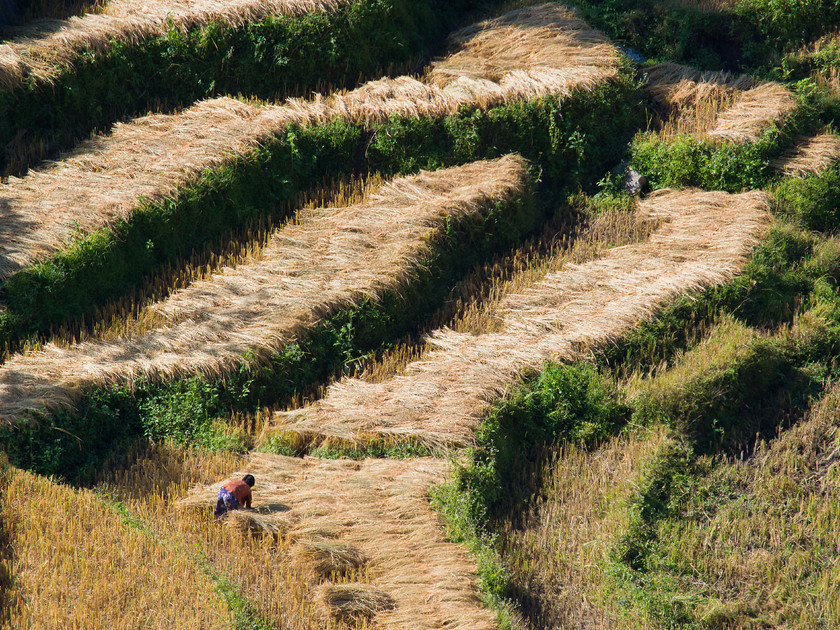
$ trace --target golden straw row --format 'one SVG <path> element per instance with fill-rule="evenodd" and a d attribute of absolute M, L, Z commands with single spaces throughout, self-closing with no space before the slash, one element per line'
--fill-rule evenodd
<path fill-rule="evenodd" d="M 235 268 L 225 268 L 208 279 L 191 284 L 151 308 L 166 323 L 131 338 L 112 341 L 90 341 L 66 349 L 53 344 L 34 354 L 13 356 L 0 370 L 0 419 L 8 421 L 38 410 L 71 406 L 79 395 L 95 387 L 129 383 L 141 376 L 157 379 L 170 375 L 223 374 L 250 352 L 256 360 L 266 359 L 340 307 L 402 287 L 428 257 L 447 224 L 492 211 L 498 204 L 522 199 L 528 187 L 527 165 L 518 155 L 400 178 L 381 187 L 364 202 L 341 208 L 322 208 L 301 212 L 295 221 L 275 231 L 262 253 Z"/>
<path fill-rule="evenodd" d="M 747 75 L 734 75 L 724 72 L 701 72 L 689 67 L 668 63 L 652 66 L 646 69 L 646 90 L 654 101 L 667 110 L 668 118 L 661 133 L 672 135 L 683 133 L 700 135 L 711 139 L 736 142 L 752 142 L 758 139 L 762 133 L 773 125 L 780 125 L 797 106 L 797 99 L 790 90 L 778 83 L 758 81 Z"/>
<path fill-rule="evenodd" d="M 375 627 L 385 629 L 428 629 L 444 627 L 461 630 L 489 629 L 496 627 L 493 614 L 480 604 L 474 561 L 462 546 L 447 541 L 440 518 L 431 510 L 427 494 L 430 486 L 444 481 L 448 463 L 443 459 L 424 458 L 404 460 L 368 459 L 363 461 L 298 458 L 254 452 L 240 476 L 247 471 L 256 477 L 254 512 L 230 513 L 228 525 L 265 534 L 277 530 L 294 541 L 289 556 L 321 577 L 322 582 L 310 594 L 327 616 L 342 619 L 341 604 L 368 609 L 364 616 L 373 618 Z M 366 569 L 367 583 L 342 584 L 329 577 L 343 563 Z M 185 506 L 207 508 L 214 505 L 218 483 L 196 489 L 185 502 Z"/>
<path fill-rule="evenodd" d="M 229 98 L 209 99 L 175 115 L 153 115 L 115 126 L 111 135 L 94 137 L 48 168 L 0 186 L 0 280 L 66 246 L 70 239 L 130 216 L 141 201 L 156 202 L 174 196 L 178 189 L 197 179 L 201 173 L 248 154 L 292 123 L 305 126 L 320 124 L 339 117 L 365 124 L 384 121 L 393 115 L 438 117 L 457 112 L 463 106 L 489 107 L 509 101 L 533 99 L 553 94 L 567 96 L 607 81 L 617 74 L 620 58 L 617 49 L 561 5 L 549 4 L 512 11 L 498 18 L 471 26 L 452 37 L 457 52 L 434 64 L 422 81 L 407 77 L 374 81 L 350 92 L 308 101 L 292 99 L 279 106 L 257 106 Z"/>
<path fill-rule="evenodd" d="M 435 348 L 422 359 L 409 364 L 403 374 L 379 384 L 348 378 L 330 386 L 325 397 L 310 407 L 276 414 L 269 435 L 290 437 L 299 443 L 314 445 L 333 442 L 363 444 L 369 439 L 417 442 L 437 450 L 469 445 L 475 429 L 492 403 L 522 375 L 542 368 L 544 362 L 579 359 L 589 347 L 605 343 L 652 314 L 665 300 L 680 293 L 721 283 L 737 272 L 768 221 L 768 197 L 759 191 L 734 195 L 718 192 L 665 190 L 654 194 L 639 204 L 640 216 L 663 222 L 646 243 L 613 248 L 600 259 L 580 265 L 570 265 L 548 274 L 525 290 L 502 297 L 497 313 L 499 331 L 476 335 L 441 328 L 428 337 Z"/>
<path fill-rule="evenodd" d="M 771 167 L 789 176 L 802 177 L 813 174 L 818 174 L 840 159 L 840 136 L 832 132 L 824 131 L 815 136 L 798 138 L 791 148 L 778 158 L 770 162 Z"/>
<path fill-rule="evenodd" d="M 73 63 L 84 51 L 101 52 L 115 42 L 137 43 L 149 38 L 166 35 L 171 28 L 185 32 L 214 22 L 240 27 L 248 23 L 257 22 L 271 15 L 296 15 L 333 10 L 347 4 L 349 0 L 147 0 L 140 2 L 133 0 L 111 0 L 99 12 L 65 20 L 40 20 L 23 27 L 15 38 L 0 43 L 0 88 L 13 88 L 28 76 L 48 81 Z"/>

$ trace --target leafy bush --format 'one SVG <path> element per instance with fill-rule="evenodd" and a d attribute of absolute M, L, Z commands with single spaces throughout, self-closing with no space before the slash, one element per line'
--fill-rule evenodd
<path fill-rule="evenodd" d="M 512 484 L 515 474 L 533 454 L 535 447 L 545 446 L 561 439 L 593 445 L 616 432 L 629 417 L 629 409 L 619 401 L 613 384 L 600 375 L 593 365 L 585 363 L 570 364 L 550 364 L 537 376 L 511 392 L 488 413 L 476 432 L 477 445 L 464 465 L 460 466 L 457 473 L 458 487 L 470 497 L 469 518 L 478 523 L 484 523 L 502 503 L 511 499 L 515 502 L 523 497 L 511 497 L 517 490 Z"/>
<path fill-rule="evenodd" d="M 773 188 L 774 201 L 778 212 L 798 219 L 805 228 L 824 232 L 833 232 L 840 228 L 840 164 L 836 163 L 818 174 L 803 178 L 786 178 Z"/>

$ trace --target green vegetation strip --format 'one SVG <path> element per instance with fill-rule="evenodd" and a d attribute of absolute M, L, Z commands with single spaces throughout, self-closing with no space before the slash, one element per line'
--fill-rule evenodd
<path fill-rule="evenodd" d="M 184 33 L 174 25 L 166 35 L 136 42 L 113 42 L 103 51 L 87 51 L 49 82 L 28 78 L 18 87 L 0 93 L 0 173 L 19 174 L 39 160 L 54 155 L 97 130 L 107 129 L 116 121 L 153 110 L 165 110 L 185 106 L 197 100 L 223 94 L 242 94 L 270 99 L 295 93 L 306 93 L 321 86 L 351 86 L 361 77 L 376 77 L 386 65 L 413 65 L 439 48 L 446 34 L 473 12 L 491 4 L 432 0 L 355 0 L 335 10 L 298 15 L 277 15 L 237 27 L 219 21 Z"/>

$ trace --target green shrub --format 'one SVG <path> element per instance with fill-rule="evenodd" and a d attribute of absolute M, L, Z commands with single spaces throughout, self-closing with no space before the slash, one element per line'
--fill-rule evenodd
<path fill-rule="evenodd" d="M 470 500 L 469 517 L 477 523 L 483 523 L 507 501 L 517 502 L 523 498 L 514 496 L 518 491 L 513 483 L 516 473 L 538 449 L 559 440 L 594 444 L 615 433 L 629 417 L 629 409 L 619 402 L 613 384 L 600 375 L 593 365 L 585 363 L 569 364 L 550 364 L 538 375 L 515 389 L 491 409 L 476 432 L 476 448 L 471 452 L 466 464 L 457 469 L 458 490 L 466 493 Z"/>
<path fill-rule="evenodd" d="M 776 62 L 780 54 L 795 46 L 799 46 L 826 32 L 830 32 L 840 24 L 840 4 L 835 0 L 741 0 L 730 9 L 722 11 L 705 11 L 682 3 L 651 0 L 575 0 L 571 3 L 582 11 L 584 17 L 615 40 L 636 50 L 649 59 L 685 63 L 702 69 L 740 71 L 770 66 Z"/>
<path fill-rule="evenodd" d="M 840 226 L 840 163 L 835 163 L 820 173 L 803 178 L 786 178 L 773 188 L 774 201 L 778 212 L 798 219 L 806 229 L 824 232 L 836 232 Z"/>

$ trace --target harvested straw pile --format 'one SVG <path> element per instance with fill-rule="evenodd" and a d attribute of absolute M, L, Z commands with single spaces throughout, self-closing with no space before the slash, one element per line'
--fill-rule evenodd
<path fill-rule="evenodd" d="M 526 186 L 527 170 L 523 158 L 509 157 L 401 178 L 384 186 L 365 202 L 343 208 L 323 208 L 302 212 L 294 223 L 277 230 L 260 257 L 234 269 L 225 267 L 220 273 L 177 292 L 153 308 L 169 323 L 126 340 L 86 342 L 67 349 L 50 344 L 41 352 L 13 357 L 0 370 L 0 418 L 11 420 L 42 408 L 52 409 L 71 405 L 84 390 L 116 383 L 130 383 L 141 375 L 152 379 L 201 373 L 219 375 L 242 363 L 244 354 L 249 351 L 256 361 L 264 360 L 337 309 L 366 297 L 375 298 L 388 290 L 397 290 L 412 279 L 449 221 L 480 215 L 522 195 Z"/>
<path fill-rule="evenodd" d="M 292 550 L 293 560 L 306 571 L 310 571 L 319 579 L 327 579 L 333 576 L 340 576 L 351 574 L 367 565 L 369 561 L 368 556 L 352 545 L 316 536 L 313 538 L 302 538 Z"/>
<path fill-rule="evenodd" d="M 177 115 L 152 115 L 139 118 L 127 124 L 117 124 L 110 136 L 96 136 L 44 171 L 32 172 L 24 178 L 12 178 L 0 191 L 0 280 L 5 278 L 29 264 L 65 247 L 70 239 L 80 233 L 87 233 L 129 216 L 141 200 L 156 202 L 174 194 L 178 187 L 206 170 L 216 168 L 234 156 L 253 150 L 273 127 L 262 119 L 258 108 L 230 98 L 220 98 L 199 103 Z"/>
<path fill-rule="evenodd" d="M 708 135 L 713 138 L 735 142 L 749 142 L 757 140 L 763 131 L 774 125 L 780 124 L 797 106 L 796 98 L 786 87 L 775 83 L 765 83 L 739 94 L 734 104 L 720 113 L 714 127 Z"/>
<path fill-rule="evenodd" d="M 409 364 L 403 374 L 378 384 L 347 378 L 330 387 L 325 397 L 309 408 L 275 414 L 274 427 L 287 435 L 296 434 L 311 444 L 335 441 L 364 443 L 370 437 L 417 441 L 437 450 L 467 445 L 490 404 L 524 373 L 540 369 L 544 362 L 579 358 L 589 347 L 603 344 L 652 314 L 669 296 L 722 282 L 736 273 L 767 222 L 768 197 L 759 191 L 735 195 L 687 190 L 658 192 L 639 204 L 640 215 L 665 222 L 645 243 L 615 248 L 598 260 L 580 265 L 570 265 L 532 284 L 529 289 L 502 297 L 497 315 L 501 331 L 478 335 L 444 329 L 433 332 L 428 339 L 436 348 L 423 359 Z"/>
<path fill-rule="evenodd" d="M 256 107 L 226 97 L 202 102 L 177 115 L 153 115 L 115 126 L 112 135 L 96 137 L 44 171 L 34 172 L 1 188 L 0 199 L 0 279 L 60 249 L 78 232 L 86 233 L 130 215 L 141 198 L 153 202 L 169 197 L 204 171 L 250 152 L 293 122 L 305 126 L 323 123 L 340 116 L 365 125 L 384 121 L 393 116 L 442 116 L 456 112 L 463 106 L 489 106 L 519 99 L 531 99 L 551 94 L 566 96 L 612 79 L 617 73 L 619 54 L 613 46 L 560 5 L 550 4 L 512 11 L 495 20 L 480 23 L 455 35 L 456 53 L 434 65 L 423 82 L 407 77 L 370 82 L 354 91 L 309 101 L 291 99 L 281 106 Z"/>
<path fill-rule="evenodd" d="M 789 176 L 802 177 L 822 171 L 840 158 L 840 136 L 833 133 L 824 132 L 816 136 L 799 138 L 793 147 L 779 158 L 770 162 L 773 168 Z"/>
<path fill-rule="evenodd" d="M 646 71 L 647 83 L 646 90 L 654 101 L 666 110 L 667 116 L 662 132 L 667 135 L 689 133 L 724 141 L 749 142 L 757 140 L 763 131 L 775 124 L 780 124 L 797 106 L 796 99 L 792 92 L 780 84 L 768 82 L 760 82 L 746 75 L 734 75 L 724 72 L 701 72 L 689 67 L 667 63 L 653 66 Z"/>
<path fill-rule="evenodd" d="M 254 453 L 246 469 L 255 476 L 254 500 L 256 508 L 264 502 L 281 502 L 290 508 L 289 514 L 296 519 L 300 530 L 333 530 L 339 533 L 338 541 L 359 550 L 368 560 L 366 573 L 370 586 L 354 584 L 347 587 L 366 591 L 347 593 L 332 583 L 315 591 L 328 611 L 340 616 L 342 606 L 355 609 L 365 603 L 376 612 L 377 627 L 415 629 L 443 627 L 474 630 L 494 627 L 492 612 L 484 609 L 478 600 L 474 564 L 463 547 L 446 541 L 439 519 L 429 506 L 427 495 L 429 486 L 444 480 L 446 461 L 427 458 L 404 460 L 369 459 L 365 461 L 304 459 Z M 190 500 L 210 503 L 215 500 L 218 483 L 195 488 Z"/>
<path fill-rule="evenodd" d="M 373 617 L 378 611 L 394 609 L 396 602 L 386 593 L 368 584 L 360 583 L 346 583 L 344 584 L 324 584 L 317 587 L 313 590 L 313 598 L 317 605 L 323 610 L 324 616 L 333 617 L 343 620 Z"/>
<path fill-rule="evenodd" d="M 235 531 L 257 537 L 266 537 L 278 540 L 282 538 L 292 526 L 292 522 L 284 514 L 262 514 L 251 511 L 238 510 L 227 513 L 224 517 L 224 524 Z M 202 502 L 202 506 L 209 507 L 206 502 Z"/>
<path fill-rule="evenodd" d="M 113 0 L 106 4 L 100 12 L 62 20 L 39 20 L 21 29 L 17 37 L 0 45 L 0 87 L 11 89 L 28 77 L 47 82 L 73 63 L 83 51 L 101 52 L 115 41 L 136 44 L 145 39 L 165 35 L 172 27 L 185 32 L 214 22 L 239 27 L 247 23 L 256 22 L 270 15 L 300 15 L 305 13 L 331 11 L 345 4 L 347 0 L 148 0 L 141 3 L 130 0 Z"/>

